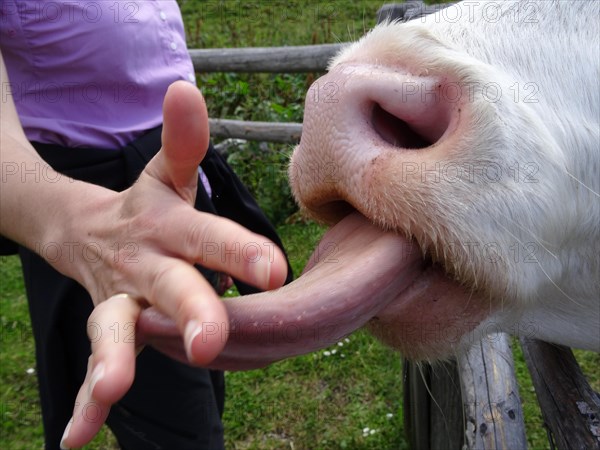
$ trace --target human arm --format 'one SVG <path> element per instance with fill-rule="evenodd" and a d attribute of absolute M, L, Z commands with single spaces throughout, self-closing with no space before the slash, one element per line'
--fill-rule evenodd
<path fill-rule="evenodd" d="M 0 194 L 0 233 L 34 250 L 51 242 L 62 247 L 64 257 L 48 259 L 56 269 L 79 282 L 88 290 L 96 306 L 91 319 L 104 330 L 114 323 L 135 323 L 142 307 L 149 303 L 173 319 L 183 337 L 189 360 L 199 365 L 208 363 L 219 353 L 225 342 L 226 333 L 197 334 L 202 323 L 227 324 L 228 320 L 222 303 L 210 285 L 193 267 L 193 262 L 228 274 L 264 289 L 271 289 L 284 283 L 287 266 L 283 255 L 277 248 L 271 258 L 252 259 L 231 257 L 223 258 L 221 254 L 203 254 L 203 242 L 217 243 L 228 248 L 265 239 L 228 220 L 194 210 L 192 206 L 197 184 L 197 166 L 204 156 L 208 143 L 207 113 L 201 93 L 190 83 L 178 82 L 171 86 L 164 102 L 163 148 L 149 164 L 131 189 L 118 193 L 56 174 L 42 161 L 25 137 L 10 95 L 3 95 L 0 131 L 0 156 L 3 170 Z M 84 445 L 97 432 L 108 413 L 109 406 L 125 394 L 133 379 L 135 356 L 135 343 L 113 341 L 107 332 L 93 343 L 88 375 L 80 391 L 69 436 L 65 444 L 72 447 Z M 45 176 L 34 180 L 4 173 L 4 167 L 43 168 Z M 102 411 L 101 420 L 84 421 L 80 413 L 84 404 L 94 401 Z M 91 243 L 98 249 L 98 258 L 86 258 L 82 252 L 70 252 L 74 242 L 83 245 Z M 115 242 L 121 250 L 130 242 L 137 248 L 134 262 L 127 262 L 126 254 L 114 257 Z M 1 82 L 4 88 L 9 87 L 7 75 L 2 61 Z"/>

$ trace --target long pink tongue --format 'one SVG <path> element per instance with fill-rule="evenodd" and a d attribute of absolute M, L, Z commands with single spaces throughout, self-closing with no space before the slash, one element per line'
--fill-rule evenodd
<path fill-rule="evenodd" d="M 404 238 L 392 232 L 383 232 L 357 212 L 348 216 L 325 234 L 307 265 L 308 270 L 294 282 L 275 291 L 226 300 L 231 326 L 228 342 L 224 350 L 211 366 L 229 369 L 247 369 L 259 367 L 284 358 L 310 352 L 333 344 L 362 326 L 406 288 L 423 269 L 420 250 Z"/>
<path fill-rule="evenodd" d="M 210 366 L 215 368 L 237 370 L 257 368 L 281 359 L 310 352 L 333 344 L 362 326 L 395 298 L 423 271 L 422 257 L 418 247 L 392 232 L 383 232 L 358 213 L 352 213 L 326 233 L 313 254 L 303 275 L 292 283 L 279 289 L 249 296 L 224 299 L 229 316 L 229 337 L 224 350 Z M 150 330 L 152 325 L 147 323 L 146 328 Z"/>

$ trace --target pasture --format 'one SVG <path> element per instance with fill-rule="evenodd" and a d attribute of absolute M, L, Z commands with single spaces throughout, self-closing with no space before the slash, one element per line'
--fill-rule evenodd
<path fill-rule="evenodd" d="M 277 363 L 265 369 L 227 374 L 227 396 L 224 423 L 227 449 L 408 449 L 403 433 L 401 357 L 361 330 L 330 348 L 308 355 Z M 380 2 L 340 0 L 327 2 L 275 1 L 247 2 L 200 2 L 181 0 L 189 48 L 301 45 L 352 41 L 373 26 Z M 18 258 L 0 256 L 0 448 L 9 450 L 43 448 L 43 435 L 35 372 L 34 347 Z M 285 176 L 286 162 L 292 149 L 289 145 L 251 143 L 230 152 L 228 159 L 278 228 L 292 262 L 295 274 L 299 274 L 324 229 L 301 218 L 291 197 Z M 319 74 L 198 74 L 198 85 L 206 97 L 210 116 L 248 120 L 301 122 L 305 92 Z M 531 382 L 518 345 L 513 345 L 530 449 L 547 449 L 548 441 Z M 576 355 L 596 391 L 600 391 L 600 354 L 576 351 Z M 109 430 L 105 428 L 86 449 L 118 449 Z"/>

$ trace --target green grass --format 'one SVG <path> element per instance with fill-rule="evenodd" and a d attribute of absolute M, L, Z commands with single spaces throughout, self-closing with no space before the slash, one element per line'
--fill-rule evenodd
<path fill-rule="evenodd" d="M 227 449 L 258 449 L 309 448 L 334 449 L 341 448 L 362 449 L 405 448 L 399 406 L 401 402 L 401 363 L 399 355 L 380 344 L 364 332 L 358 332 L 335 346 L 312 354 L 280 362 L 262 370 L 227 373 L 227 405 L 224 420 L 226 431 Z M 295 273 L 298 275 L 323 232 L 322 228 L 312 223 L 299 223 L 280 226 L 278 231 L 286 245 Z M 365 436 L 363 430 L 368 427 L 376 432 Z"/>
<path fill-rule="evenodd" d="M 365 333 L 359 332 L 334 347 L 310 355 L 281 362 L 262 370 L 227 373 L 227 400 L 224 421 L 226 430 L 227 448 L 244 449 L 314 448 L 337 448 L 370 449 L 405 447 L 399 411 L 402 391 L 400 358 L 397 354 L 384 347 Z M 40 411 L 35 374 L 27 374 L 27 369 L 35 367 L 33 339 L 31 333 L 19 262 L 16 257 L 1 257 L 0 264 L 2 287 L 0 294 L 0 307 L 3 335 L 0 349 L 2 382 L 0 386 L 2 410 L 0 448 L 7 449 L 41 448 L 43 444 Z M 287 245 L 295 273 L 299 273 L 324 229 L 312 223 L 281 225 L 278 231 Z M 116 448 L 110 432 L 105 429 L 86 449 Z M 366 427 L 375 430 L 374 434 L 363 435 Z"/>
<path fill-rule="evenodd" d="M 263 370 L 227 374 L 227 398 L 225 418 L 227 449 L 397 449 L 406 447 L 401 420 L 402 383 L 400 357 L 363 332 L 357 332 L 339 346 L 275 364 Z M 382 2 L 368 1 L 301 2 L 277 1 L 247 2 L 199 2 L 181 1 L 190 48 L 313 44 L 349 41 L 359 37 L 375 23 L 375 12 Z M 36 376 L 26 371 L 35 367 L 33 342 L 18 260 L 14 257 L 0 257 L 0 448 L 9 450 L 43 448 L 43 439 Z M 198 83 L 205 94 L 211 116 L 250 120 L 301 121 L 304 93 L 319 74 L 199 74 Z M 230 157 L 230 161 L 257 197 L 262 206 L 276 223 L 291 258 L 295 273 L 299 273 L 323 230 L 312 223 L 286 219 L 290 216 L 297 219 L 285 182 L 285 164 L 291 146 L 270 144 L 265 151 L 253 144 Z M 519 346 L 515 348 L 516 365 L 525 413 L 529 444 L 532 449 L 548 449 L 545 430 Z M 600 391 L 600 355 L 588 352 L 575 352 L 595 389 Z M 117 449 L 110 432 L 105 428 L 87 449 Z"/>
<path fill-rule="evenodd" d="M 359 331 L 338 345 L 304 356 L 276 363 L 265 369 L 227 374 L 227 399 L 224 419 L 227 449 L 407 449 L 401 418 L 402 385 L 400 356 L 382 345 L 365 332 Z M 0 430 L 0 448 L 9 450 L 43 448 L 42 427 L 35 375 L 27 373 L 27 369 L 35 367 L 33 341 L 18 259 L 14 257 L 0 257 L 0 322 L 2 326 L 2 338 L 0 346 Z M 531 382 L 519 346 L 514 346 L 517 372 L 525 415 L 528 440 L 531 449 L 548 449 L 545 431 Z M 287 247 L 295 273 L 299 273 L 324 229 L 310 222 L 281 225 L 278 230 Z M 595 390 L 600 390 L 600 355 L 589 352 L 576 351 L 576 355 Z M 105 428 L 86 449 L 117 449 L 116 444 L 109 430 Z M 363 433 L 367 427 L 375 433 Z"/>
<path fill-rule="evenodd" d="M 406 446 L 401 430 L 399 407 L 401 396 L 400 360 L 398 356 L 376 343 L 368 336 L 358 332 L 339 346 L 307 356 L 275 364 L 265 370 L 228 374 L 228 409 L 225 418 L 228 448 L 244 449 L 285 448 L 362 448 L 366 449 L 401 448 Z M 366 427 L 377 431 L 373 434 L 365 435 L 362 430 Z"/>
<path fill-rule="evenodd" d="M 35 374 L 28 374 L 27 370 L 35 367 L 34 345 L 26 299 L 24 292 L 19 259 L 15 257 L 0 257 L 0 383 L 0 418 L 1 422 L 0 447 L 19 449 L 43 447 L 41 413 L 37 390 L 37 380 Z"/>

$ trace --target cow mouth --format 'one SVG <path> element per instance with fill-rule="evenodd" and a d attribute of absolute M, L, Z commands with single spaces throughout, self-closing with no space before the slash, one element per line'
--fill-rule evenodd
<path fill-rule="evenodd" d="M 467 343 L 462 337 L 474 330 L 490 312 L 484 293 L 476 290 L 477 281 L 471 278 L 475 271 L 457 265 L 456 249 L 443 240 L 450 238 L 442 228 L 434 229 L 437 233 L 431 233 L 432 227 L 416 219 L 420 214 L 408 209 L 389 215 L 375 202 L 363 200 L 384 197 L 373 182 L 372 174 L 385 167 L 397 155 L 410 155 L 406 161 L 421 161 L 419 155 L 437 152 L 456 136 L 460 118 L 460 109 L 446 105 L 435 110 L 415 113 L 385 100 L 383 95 L 376 94 L 363 107 L 359 106 L 369 120 L 355 133 L 377 150 L 365 157 L 360 157 L 361 167 L 367 167 L 356 180 L 355 184 L 349 183 L 340 188 L 326 188 L 326 194 L 297 187 L 309 216 L 332 226 L 332 230 L 344 227 L 346 218 L 360 214 L 381 233 L 394 233 L 398 239 L 403 239 L 403 246 L 418 257 L 412 260 L 412 267 L 402 266 L 395 276 L 401 276 L 406 270 L 414 271 L 410 282 L 399 287 L 391 300 L 381 301 L 372 308 L 372 317 L 364 323 L 373 334 L 411 359 L 420 360 L 433 360 L 447 357 Z M 343 168 L 348 180 L 354 171 Z M 413 179 L 400 188 L 408 193 L 407 187 Z M 383 201 L 382 204 L 394 207 L 393 203 Z M 381 261 L 386 257 L 382 254 L 376 261 Z"/>
<path fill-rule="evenodd" d="M 290 177 L 294 193 L 309 216 L 333 226 L 316 249 L 300 280 L 306 280 L 306 292 L 301 297 L 302 311 L 318 311 L 315 323 L 335 323 L 336 332 L 327 333 L 312 341 L 294 340 L 284 349 L 279 335 L 257 352 L 266 359 L 290 356 L 318 349 L 366 324 L 379 338 L 413 359 L 433 359 L 447 356 L 453 352 L 464 334 L 474 329 L 488 313 L 479 294 L 470 288 L 476 282 L 461 279 L 469 275 L 464 270 L 455 272 L 455 262 L 444 255 L 444 235 L 449 239 L 445 229 L 437 227 L 436 236 L 426 218 L 436 214 L 420 214 L 421 205 L 412 209 L 410 200 L 402 199 L 403 209 L 398 207 L 386 192 L 417 193 L 413 201 L 422 203 L 417 190 L 431 187 L 419 179 L 379 179 L 377 175 L 390 174 L 390 166 L 401 170 L 404 163 L 419 167 L 424 160 L 434 161 L 447 156 L 446 150 L 461 135 L 459 128 L 464 125 L 460 104 L 434 101 L 430 93 L 439 91 L 447 79 L 414 77 L 388 68 L 350 64 L 341 66 L 329 73 L 319 86 L 332 82 L 339 87 L 339 101 L 343 106 L 307 101 L 302 140 L 292 159 Z M 340 248 L 339 270 L 328 274 L 322 260 L 323 249 L 333 242 Z M 335 168 L 337 177 L 328 177 L 317 169 L 330 161 Z M 421 90 L 429 95 L 403 96 L 402 85 Z M 281 326 L 294 324 L 293 315 L 280 310 Z M 436 333 L 436 329 L 452 331 L 451 339 Z M 282 305 L 294 312 L 296 306 L 283 300 Z M 306 324 L 296 322 L 304 333 Z M 328 306 L 344 304 L 341 310 Z M 230 339 L 231 349 L 239 345 Z M 331 124 L 337 133 L 332 137 Z"/>
<path fill-rule="evenodd" d="M 409 211 L 400 211 L 400 216 L 387 218 L 382 208 L 373 211 L 363 199 L 370 198 L 369 186 L 376 186 L 373 168 L 380 168 L 397 155 L 439 151 L 440 143 L 455 131 L 458 116 L 451 107 L 437 108 L 432 115 L 424 104 L 407 105 L 390 100 L 396 80 L 404 76 L 385 70 L 379 70 L 390 79 L 384 90 L 369 85 L 369 78 L 373 71 L 349 66 L 348 70 L 355 78 L 338 79 L 341 91 L 357 100 L 348 108 L 336 108 L 340 113 L 339 122 L 362 115 L 366 119 L 360 129 L 353 130 L 357 139 L 373 145 L 362 145 L 353 162 L 340 157 L 339 146 L 329 147 L 329 157 L 338 164 L 344 189 L 317 170 L 306 172 L 323 166 L 324 160 L 306 149 L 323 148 L 315 130 L 324 125 L 318 114 L 312 115 L 314 121 L 305 121 L 306 131 L 290 167 L 304 168 L 291 183 L 297 197 L 312 216 L 332 226 L 315 249 L 302 275 L 292 283 L 274 291 L 225 300 L 230 322 L 219 326 L 227 342 L 223 351 L 210 366 L 215 368 L 237 370 L 257 368 L 285 358 L 311 352 L 331 345 L 365 325 L 379 338 L 413 359 L 428 359 L 444 357 L 451 353 L 458 338 L 451 342 L 446 335 L 436 334 L 436 330 L 454 329 L 452 336 L 462 336 L 480 323 L 484 316 L 479 299 L 450 275 L 451 266 L 439 258 L 424 232 L 420 232 Z M 427 86 L 437 86 L 437 80 L 426 79 Z M 356 167 L 368 167 L 363 172 Z"/>
<path fill-rule="evenodd" d="M 230 319 L 229 336 L 225 349 L 212 365 L 227 369 L 248 369 L 263 366 L 280 359 L 307 353 L 332 345 L 364 325 L 397 298 L 398 293 L 406 289 L 426 267 L 418 246 L 392 231 L 383 231 L 358 212 L 351 212 L 327 231 L 315 249 L 301 276 L 293 282 L 277 290 L 225 301 Z"/>
<path fill-rule="evenodd" d="M 405 229 L 391 229 L 384 225 L 374 224 L 381 234 L 394 233 L 399 240 L 403 240 L 404 258 L 408 255 L 414 256 L 411 267 L 403 266 L 398 272 L 413 270 L 412 281 L 396 291 L 394 298 L 389 302 L 380 304 L 378 310 L 365 324 L 368 329 L 381 340 L 399 351 L 407 358 L 417 360 L 433 360 L 447 357 L 468 342 L 462 340 L 463 335 L 473 331 L 492 310 L 486 306 L 487 294 L 476 289 L 477 281 L 468 277 L 469 271 L 456 274 L 452 255 L 446 255 L 449 259 L 440 254 L 427 236 L 423 232 L 418 236 Z M 336 201 L 325 208 L 333 207 L 338 211 L 348 211 L 347 217 L 362 214 L 350 204 L 344 201 Z M 343 219 L 331 228 L 344 227 Z M 416 227 L 412 226 L 412 231 L 417 232 Z M 376 260 L 381 261 L 383 254 Z"/>
<path fill-rule="evenodd" d="M 479 323 L 477 301 L 470 302 L 470 295 L 460 283 L 452 280 L 441 265 L 434 263 L 427 253 L 423 254 L 419 245 L 402 234 L 381 229 L 360 213 L 353 211 L 328 230 L 316 248 L 301 276 L 292 283 L 277 290 L 234 299 L 225 300 L 230 319 L 228 340 L 224 350 L 210 366 L 232 370 L 245 370 L 264 366 L 278 360 L 311 352 L 334 344 L 356 330 L 366 325 L 374 335 L 412 359 L 439 358 L 450 354 L 459 337 Z M 449 337 L 455 342 L 439 342 Z"/>
<path fill-rule="evenodd" d="M 354 210 L 328 230 L 317 246 L 302 275 L 290 284 L 276 290 L 242 297 L 224 299 L 230 321 L 226 324 L 209 324 L 211 333 L 220 333 L 227 342 L 221 354 L 209 366 L 213 368 L 228 370 L 245 370 L 263 367 L 278 360 L 311 352 L 332 345 L 365 325 L 374 335 L 412 359 L 433 359 L 448 356 L 459 337 L 480 323 L 478 301 L 469 302 L 470 295 L 421 249 L 419 245 L 399 233 L 384 230 Z M 138 335 L 146 336 L 146 342 L 153 344 L 152 336 L 171 336 L 177 339 L 172 346 L 165 348 L 171 356 L 179 351 L 179 359 L 186 361 L 175 324 L 151 307 L 143 312 L 138 323 Z"/>
<path fill-rule="evenodd" d="M 307 96 L 302 137 L 290 163 L 290 183 L 295 196 L 308 215 L 331 226 L 315 250 L 302 276 L 291 284 L 272 292 L 225 301 L 231 321 L 229 337 L 224 352 L 214 361 L 215 367 L 239 369 L 258 367 L 280 359 L 310 352 L 328 346 L 365 325 L 379 338 L 411 359 L 436 359 L 449 356 L 464 344 L 463 336 L 478 326 L 489 313 L 480 295 L 452 277 L 453 269 L 463 278 L 467 275 L 444 254 L 443 246 L 450 238 L 442 210 L 433 211 L 422 199 L 425 195 L 435 204 L 435 191 L 444 188 L 438 183 L 426 183 L 417 171 L 410 174 L 404 168 L 451 159 L 469 124 L 468 106 L 438 95 L 453 78 L 434 74 L 426 76 L 414 75 L 400 69 L 370 64 L 344 63 L 335 67 L 314 85 L 315 95 Z M 328 96 L 333 86 L 337 97 Z"/>

